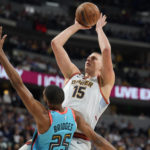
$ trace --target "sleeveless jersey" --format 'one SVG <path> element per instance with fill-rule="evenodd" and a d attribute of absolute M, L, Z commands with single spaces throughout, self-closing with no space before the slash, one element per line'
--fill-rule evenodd
<path fill-rule="evenodd" d="M 87 123 L 94 129 L 98 121 L 98 120 L 107 107 L 109 103 L 109 100 L 106 100 L 102 95 L 101 90 L 99 85 L 100 85 L 99 81 L 97 77 L 95 77 L 88 79 L 84 79 L 84 75 L 82 74 L 76 74 L 68 81 L 64 88 L 65 95 L 65 99 L 63 103 L 63 106 L 72 108 L 75 110 L 80 112 L 83 116 Z"/>
<path fill-rule="evenodd" d="M 74 117 L 75 119 L 74 113 L 70 108 L 66 108 L 66 110 L 62 113 L 61 113 L 58 111 L 50 111 L 49 114 L 51 122 L 51 125 L 47 132 L 43 133 L 45 134 L 40 134 L 35 130 L 32 141 L 32 150 L 68 150 L 68 148 L 74 133 L 77 127 L 76 123 Z"/>

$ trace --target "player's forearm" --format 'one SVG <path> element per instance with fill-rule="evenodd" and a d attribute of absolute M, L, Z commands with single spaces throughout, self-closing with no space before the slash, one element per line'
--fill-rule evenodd
<path fill-rule="evenodd" d="M 8 59 L 4 53 L 5 52 L 1 53 L 0 58 L 0 62 L 4 68 L 11 82 L 14 87 L 20 86 L 21 83 L 22 85 L 22 80 L 19 75 L 11 64 Z"/>
<path fill-rule="evenodd" d="M 51 43 L 52 45 L 56 44 L 58 46 L 63 46 L 71 36 L 79 30 L 79 27 L 75 24 L 72 25 L 63 31 L 54 38 Z"/>
<path fill-rule="evenodd" d="M 93 139 L 93 143 L 99 148 L 101 149 L 99 150 L 116 150 L 114 146 L 101 136 L 97 134 L 96 134 L 94 138 Z"/>
<path fill-rule="evenodd" d="M 104 32 L 102 28 L 99 28 L 97 31 L 98 36 L 98 40 L 101 51 L 103 54 L 104 49 L 105 50 L 111 51 L 111 47 L 109 41 Z"/>

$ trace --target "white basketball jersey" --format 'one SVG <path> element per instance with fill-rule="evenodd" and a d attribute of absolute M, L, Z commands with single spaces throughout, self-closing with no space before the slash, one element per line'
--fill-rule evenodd
<path fill-rule="evenodd" d="M 105 110 L 107 107 L 109 103 L 109 100 L 105 100 L 102 95 L 100 91 L 100 89 L 98 79 L 99 78 L 95 77 L 88 79 L 84 79 L 84 75 L 82 74 L 77 74 L 72 77 L 65 86 L 64 89 L 65 95 L 65 99 L 63 103 L 63 106 L 66 107 L 70 107 L 77 111 L 79 111 L 83 116 L 87 123 L 94 129 L 96 125 L 99 118 Z"/>

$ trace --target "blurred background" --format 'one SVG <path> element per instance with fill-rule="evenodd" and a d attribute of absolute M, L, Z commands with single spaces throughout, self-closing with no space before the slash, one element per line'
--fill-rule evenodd
<path fill-rule="evenodd" d="M 150 150 L 150 0 L 89 0 L 88 1 L 96 4 L 104 14 L 106 14 L 108 23 L 104 30 L 110 41 L 112 49 L 112 57 L 116 78 L 115 85 L 111 94 L 111 104 L 100 119 L 96 127 L 96 132 L 103 136 L 108 140 L 119 150 Z M 55 36 L 62 30 L 74 23 L 74 16 L 77 6 L 85 0 L 10 0 L 0 0 L 0 23 L 3 27 L 3 33 L 6 33 L 8 36 L 4 46 L 4 49 L 10 61 L 15 67 L 25 83 L 35 97 L 42 102 L 42 91 L 44 87 L 50 84 L 56 84 L 63 88 L 63 77 L 57 65 L 50 45 L 51 39 Z M 33 119 L 26 110 L 20 99 L 10 84 L 2 66 L 0 66 L 0 150 L 16 150 L 29 139 L 31 139 L 35 127 L 35 123 Z M 67 43 L 65 47 L 72 61 L 83 71 L 86 57 L 93 51 L 99 51 L 99 49 L 95 27 L 90 30 L 86 30 L 80 31 L 71 38 Z M 97 150 L 93 145 L 92 150 Z"/>

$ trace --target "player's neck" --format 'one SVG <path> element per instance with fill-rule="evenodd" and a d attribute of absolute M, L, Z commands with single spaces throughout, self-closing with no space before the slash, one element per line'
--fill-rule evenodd
<path fill-rule="evenodd" d="M 49 106 L 49 109 L 52 110 L 57 111 L 64 112 L 65 109 L 61 106 L 59 105 L 57 106 Z"/>
<path fill-rule="evenodd" d="M 85 73 L 85 78 L 90 78 L 99 76 L 99 74 L 95 72 L 96 73 Z"/>

